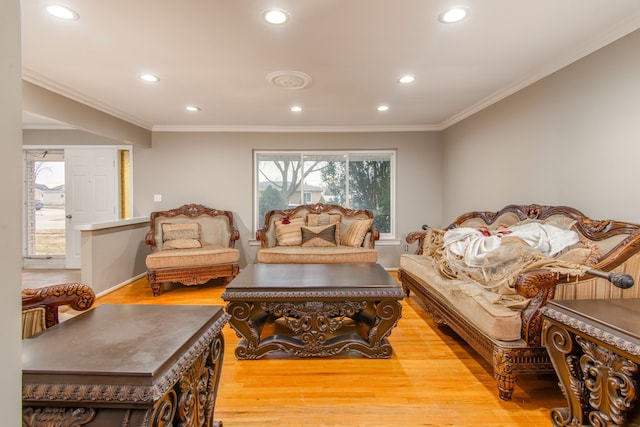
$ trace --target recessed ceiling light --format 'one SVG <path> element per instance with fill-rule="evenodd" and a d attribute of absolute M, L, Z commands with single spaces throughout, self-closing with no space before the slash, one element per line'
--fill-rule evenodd
<path fill-rule="evenodd" d="M 266 21 L 272 24 L 276 24 L 276 25 L 285 23 L 288 19 L 288 14 L 285 10 L 279 9 L 271 9 L 264 12 L 264 17 Z"/>
<path fill-rule="evenodd" d="M 399 82 L 400 83 L 405 84 L 413 82 L 415 80 L 415 76 L 411 75 L 405 75 L 398 80 Z"/>
<path fill-rule="evenodd" d="M 298 106 L 292 106 L 290 109 L 290 111 L 295 112 L 300 112 L 302 111 L 302 107 Z"/>
<path fill-rule="evenodd" d="M 381 112 L 386 111 L 390 110 L 389 109 L 389 106 L 385 105 L 381 105 L 377 107 L 377 110 Z"/>
<path fill-rule="evenodd" d="M 467 9 L 460 7 L 454 7 L 440 14 L 438 18 L 440 22 L 445 23 L 454 23 L 458 22 L 462 20 L 466 17 L 467 13 Z"/>
<path fill-rule="evenodd" d="M 200 111 L 200 108 L 196 106 L 189 105 L 185 107 L 186 110 L 190 112 L 195 112 Z"/>
<path fill-rule="evenodd" d="M 51 5 L 47 7 L 47 11 L 52 15 L 59 18 L 67 20 L 79 20 L 79 14 L 73 10 L 65 6 L 59 5 Z"/>
<path fill-rule="evenodd" d="M 152 74 L 142 74 L 138 77 L 142 80 L 148 82 L 157 82 L 160 80 L 159 77 L 156 76 Z"/>

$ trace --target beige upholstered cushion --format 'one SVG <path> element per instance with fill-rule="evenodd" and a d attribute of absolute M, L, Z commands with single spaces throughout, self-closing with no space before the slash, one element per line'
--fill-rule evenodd
<path fill-rule="evenodd" d="M 169 240 L 164 243 L 163 249 L 176 249 L 197 248 L 201 248 L 202 244 L 200 240 L 194 239 L 177 239 L 173 240 Z"/>
<path fill-rule="evenodd" d="M 28 338 L 46 329 L 45 313 L 45 309 L 41 307 L 37 307 L 35 308 L 27 309 L 22 311 L 22 338 Z"/>
<path fill-rule="evenodd" d="M 162 228 L 162 236 L 163 242 L 174 240 L 196 239 L 196 240 L 200 239 L 200 227 L 199 223 L 195 222 L 191 223 L 180 223 L 176 224 L 167 222 L 161 224 Z"/>
<path fill-rule="evenodd" d="M 288 247 L 280 246 L 269 248 L 263 248 L 258 250 L 257 255 L 258 262 L 275 264 L 284 263 L 301 263 L 316 264 L 339 263 L 348 263 L 377 262 L 378 257 L 377 250 L 360 247 L 339 246 L 323 247 L 314 247 L 290 246 Z"/>
<path fill-rule="evenodd" d="M 450 310 L 456 310 L 463 317 L 490 337 L 499 340 L 512 341 L 521 339 L 521 321 L 520 310 L 515 310 L 495 301 L 496 294 L 483 289 L 475 284 L 460 280 L 452 280 L 441 277 L 431 259 L 419 255 L 409 254 L 402 254 L 400 260 L 400 268 L 421 281 L 429 289 L 448 301 Z"/>
<path fill-rule="evenodd" d="M 335 238 L 336 244 L 340 245 L 341 241 L 341 232 L 342 214 L 329 214 L 331 213 L 313 214 L 311 213 L 306 215 L 307 225 L 310 226 L 318 226 L 336 224 L 336 236 Z"/>
<path fill-rule="evenodd" d="M 200 248 L 164 250 L 156 252 L 147 256 L 146 261 L 147 268 L 152 269 L 187 267 L 222 264 L 238 262 L 239 258 L 239 251 L 234 248 L 227 248 L 220 245 L 213 245 Z"/>
<path fill-rule="evenodd" d="M 373 219 L 369 219 L 367 220 L 354 220 L 349 226 L 349 227 L 342 238 L 341 244 L 347 246 L 358 247 L 362 245 L 365 235 L 373 223 Z"/>
<path fill-rule="evenodd" d="M 331 225 L 315 226 L 301 227 L 302 239 L 302 247 L 325 247 L 336 246 L 336 223 Z"/>
<path fill-rule="evenodd" d="M 275 221 L 276 237 L 278 246 L 300 246 L 302 243 L 302 238 L 301 227 L 305 225 L 305 221 L 304 218 L 295 218 L 288 220 L 288 223 L 281 220 Z"/>

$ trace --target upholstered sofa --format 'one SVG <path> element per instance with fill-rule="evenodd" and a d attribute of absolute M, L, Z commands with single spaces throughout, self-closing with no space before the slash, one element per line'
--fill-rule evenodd
<path fill-rule="evenodd" d="M 234 223 L 233 213 L 229 211 L 214 209 L 198 204 L 187 204 L 178 208 L 164 211 L 152 212 L 150 216 L 150 228 L 145 240 L 150 249 L 150 254 L 146 256 L 147 276 L 154 296 L 159 296 L 161 283 L 166 282 L 180 283 L 188 286 L 205 284 L 212 279 L 221 278 L 228 282 L 239 273 L 239 251 L 233 247 L 239 238 L 239 232 Z"/>
<path fill-rule="evenodd" d="M 368 210 L 353 210 L 337 205 L 319 203 L 311 205 L 302 205 L 289 209 L 268 211 L 265 215 L 264 225 L 255 235 L 261 246 L 257 252 L 257 260 L 261 263 L 348 263 L 377 262 L 378 255 L 375 246 L 375 241 L 379 239 L 379 232 L 373 223 L 373 213 Z"/>
<path fill-rule="evenodd" d="M 640 298 L 640 286 L 633 286 L 640 272 L 640 225 L 614 220 L 592 220 L 571 207 L 533 205 L 509 205 L 496 212 L 477 211 L 462 214 L 443 230 L 431 228 L 410 233 L 405 240 L 410 244 L 417 243 L 416 254 L 401 254 L 399 277 L 408 296 L 412 291 L 436 323 L 450 327 L 492 365 L 500 396 L 504 400 L 511 400 L 517 375 L 529 373 L 553 373 L 554 369 L 541 340 L 543 325 L 541 309 L 550 299 L 624 298 Z"/>

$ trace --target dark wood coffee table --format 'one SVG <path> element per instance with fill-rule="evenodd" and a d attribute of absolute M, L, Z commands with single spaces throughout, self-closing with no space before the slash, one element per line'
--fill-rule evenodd
<path fill-rule="evenodd" d="M 553 409 L 551 413 L 552 422 L 555 426 L 578 425 L 640 425 L 640 410 L 638 403 L 638 385 L 640 381 L 640 299 L 616 299 L 612 300 L 591 300 L 551 301 L 542 309 L 545 320 L 544 336 L 545 342 L 569 407 Z"/>
<path fill-rule="evenodd" d="M 40 334 L 22 341 L 22 378 L 23 426 L 153 426 L 205 426 L 222 425 L 213 420 L 216 395 L 222 366 L 224 343 L 221 331 L 229 317 L 220 306 L 134 305 L 102 305 L 46 330 Z"/>
<path fill-rule="evenodd" d="M 255 264 L 247 266 L 227 287 L 221 298 L 228 302 L 226 309 L 231 316 L 229 323 L 241 339 L 235 350 L 237 359 L 258 359 L 270 353 L 284 352 L 297 357 L 332 356 L 343 352 L 354 351 L 371 358 L 389 358 L 393 352 L 387 338 L 400 319 L 404 294 L 400 286 L 380 265 L 373 263 L 356 264 Z"/>

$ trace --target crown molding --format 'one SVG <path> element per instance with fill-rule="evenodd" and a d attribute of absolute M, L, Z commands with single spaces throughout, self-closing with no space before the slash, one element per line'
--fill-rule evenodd
<path fill-rule="evenodd" d="M 44 76 L 29 69 L 23 67 L 22 72 L 22 79 L 29 82 L 60 95 L 90 107 L 148 130 L 151 130 L 151 125 L 141 120 L 122 111 L 107 105 L 96 99 L 88 97 L 77 92 L 68 87 L 52 81 Z"/>
<path fill-rule="evenodd" d="M 280 133 L 338 133 L 361 132 L 408 132 L 437 131 L 442 130 L 440 126 L 432 125 L 405 125 L 373 126 L 248 126 L 217 126 L 213 125 L 209 126 L 184 126 L 158 125 L 152 127 L 152 132 L 241 132 Z"/>

